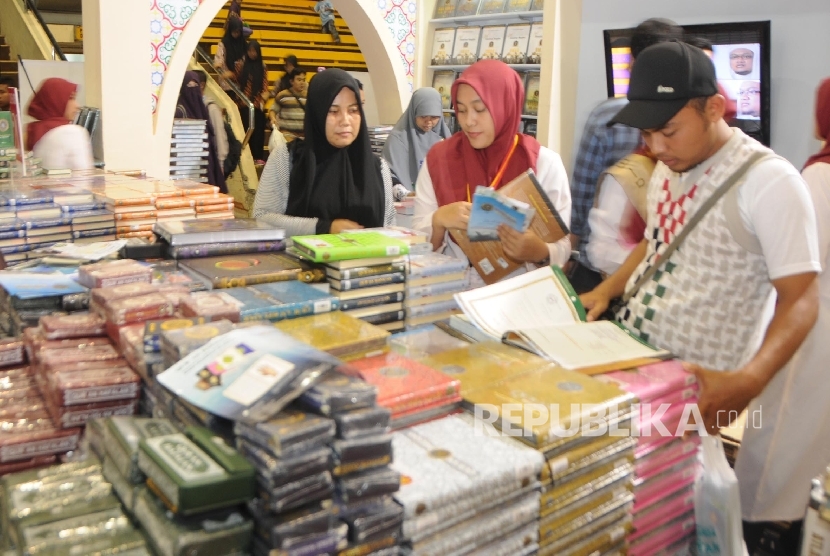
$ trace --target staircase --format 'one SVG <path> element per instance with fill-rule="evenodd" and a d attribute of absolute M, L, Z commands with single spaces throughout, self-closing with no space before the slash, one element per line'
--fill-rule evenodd
<path fill-rule="evenodd" d="M 314 11 L 315 0 L 245 0 L 242 4 L 242 17 L 254 33 L 248 38 L 257 40 L 262 48 L 263 58 L 269 70 L 268 77 L 271 84 L 282 76 L 285 57 L 292 53 L 297 57 L 302 68 L 313 71 L 318 67 L 339 68 L 348 71 L 367 71 L 366 63 L 354 37 L 341 17 L 335 12 L 335 24 L 340 34 L 342 44 L 336 45 L 329 34 L 322 32 L 319 15 Z M 213 56 L 224 34 L 224 27 L 227 16 L 227 9 L 222 9 L 204 33 L 200 45 Z"/>
<path fill-rule="evenodd" d="M 8 44 L 6 44 L 4 36 L 0 35 L 0 76 L 6 77 L 10 77 L 15 81 L 14 86 L 18 87 L 17 62 L 11 59 L 10 52 L 10 48 Z M 2 32 L 2 28 L 0 28 L 0 32 Z"/>

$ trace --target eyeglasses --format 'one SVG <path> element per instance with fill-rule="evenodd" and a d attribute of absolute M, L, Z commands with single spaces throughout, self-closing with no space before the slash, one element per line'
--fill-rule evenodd
<path fill-rule="evenodd" d="M 743 90 L 739 91 L 739 96 L 750 96 L 748 95 L 756 96 L 761 94 L 761 91 L 757 89 L 750 89 L 746 90 Z"/>
<path fill-rule="evenodd" d="M 729 60 L 736 60 L 740 59 L 747 60 L 752 60 L 754 57 L 754 53 L 749 53 L 747 54 L 730 54 L 729 58 L 731 59 Z"/>

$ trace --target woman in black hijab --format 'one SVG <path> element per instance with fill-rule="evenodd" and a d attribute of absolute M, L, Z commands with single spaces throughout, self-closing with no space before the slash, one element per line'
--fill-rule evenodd
<path fill-rule="evenodd" d="M 243 93 L 254 105 L 254 128 L 249 141 L 249 146 L 255 162 L 264 164 L 264 136 L 266 120 L 264 109 L 265 103 L 270 96 L 267 68 L 262 59 L 261 47 L 257 41 L 253 40 L 248 43 L 246 55 L 243 59 L 237 62 L 237 81 Z M 239 104 L 240 112 L 244 128 L 247 132 L 249 125 L 249 110 L 247 105 Z"/>
<path fill-rule="evenodd" d="M 175 118 L 205 120 L 208 137 L 209 154 L 208 159 L 208 171 L 207 175 L 208 183 L 219 187 L 221 192 L 227 193 L 227 188 L 222 167 L 219 163 L 214 132 L 209 116 L 208 111 L 201 94 L 199 75 L 193 71 L 187 71 L 182 84 L 175 114 Z"/>
<path fill-rule="evenodd" d="M 395 225 L 391 174 L 387 164 L 372 153 L 357 83 L 350 75 L 340 69 L 329 69 L 315 75 L 309 84 L 304 125 L 305 139 L 292 142 L 290 147 L 281 146 L 271 154 L 262 174 L 254 205 L 253 216 L 286 230 L 286 236 L 334 233 L 349 229 L 389 226 Z"/>
<path fill-rule="evenodd" d="M 236 72 L 237 62 L 245 57 L 246 51 L 246 44 L 243 35 L 243 25 L 241 19 L 234 17 L 230 17 L 227 22 L 224 35 L 217 48 L 214 60 L 214 64 L 221 76 L 219 83 L 222 88 L 227 91 L 230 88 L 225 80 L 227 79 L 236 80 Z"/>

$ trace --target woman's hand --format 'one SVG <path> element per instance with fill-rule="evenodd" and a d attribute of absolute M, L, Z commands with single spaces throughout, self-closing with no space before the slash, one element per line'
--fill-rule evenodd
<path fill-rule="evenodd" d="M 345 219 L 335 219 L 332 223 L 330 227 L 330 234 L 337 234 L 345 230 L 361 229 L 365 227 L 353 221 Z"/>
<path fill-rule="evenodd" d="M 501 241 L 505 254 L 512 259 L 519 262 L 537 263 L 548 258 L 550 253 L 547 245 L 535 232 L 530 229 L 523 233 L 519 232 L 504 224 L 501 224 L 498 229 L 499 238 Z"/>
<path fill-rule="evenodd" d="M 467 230 L 472 203 L 462 201 L 441 206 L 433 215 L 433 227 L 448 229 L 458 229 Z"/>

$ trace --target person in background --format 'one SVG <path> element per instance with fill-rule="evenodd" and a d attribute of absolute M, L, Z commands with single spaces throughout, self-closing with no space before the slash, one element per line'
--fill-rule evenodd
<path fill-rule="evenodd" d="M 224 168 L 224 164 L 229 152 L 229 142 L 225 126 L 225 120 L 224 111 L 216 102 L 212 97 L 206 95 L 207 73 L 201 70 L 194 72 L 199 76 L 200 91 L 209 116 L 209 122 L 213 130 L 216 148 L 217 157 L 220 169 Z"/>
<path fill-rule="evenodd" d="M 243 38 L 248 38 L 253 32 L 251 28 L 246 24 L 242 18 L 241 13 L 241 6 L 242 0 L 232 0 L 230 5 L 228 9 L 228 20 L 235 18 L 239 19 L 243 23 L 242 34 Z M 226 25 L 227 27 L 227 20 Z"/>
<path fill-rule="evenodd" d="M 734 468 L 739 482 L 745 537 L 750 555 L 763 543 L 763 531 L 769 521 L 790 523 L 775 542 L 777 554 L 797 554 L 805 508 L 809 503 L 811 479 L 821 474 L 830 460 L 830 385 L 826 379 L 826 366 L 830 358 L 830 346 L 827 341 L 830 328 L 830 176 L 830 79 L 825 79 L 818 88 L 815 110 L 816 138 L 825 142 L 821 150 L 809 158 L 801 174 L 809 189 L 815 209 L 818 237 L 819 258 L 825 268 L 818 278 L 818 317 L 816 323 L 796 353 L 748 408 L 749 416 L 762 411 L 762 427 L 747 426 Z M 787 225 L 799 223 L 782 220 Z"/>
<path fill-rule="evenodd" d="M 264 164 L 265 125 L 266 121 L 264 110 L 265 103 L 269 97 L 269 87 L 267 71 L 267 67 L 262 60 L 261 49 L 257 41 L 251 40 L 248 45 L 246 56 L 241 60 L 237 61 L 236 73 L 238 83 L 246 98 L 254 104 L 254 128 L 248 144 L 256 164 Z M 250 125 L 249 118 L 249 111 L 246 105 L 240 104 L 239 108 L 245 130 L 247 131 Z"/>
<path fill-rule="evenodd" d="M 714 56 L 713 43 L 708 39 L 701 36 L 689 36 L 684 38 L 684 42 L 701 49 L 712 60 Z M 719 93 L 725 98 L 727 104 L 724 119 L 727 123 L 731 125 L 737 114 L 737 104 L 736 100 L 731 98 L 719 81 L 718 86 Z"/>
<path fill-rule="evenodd" d="M 269 112 L 269 118 L 273 129 L 278 129 L 289 143 L 298 137 L 302 138 L 304 129 L 305 106 L 307 99 L 306 73 L 296 68 L 290 72 L 290 79 L 291 87 L 278 93 L 274 103 Z"/>
<path fill-rule="evenodd" d="M 295 55 L 291 54 L 285 58 L 284 67 L 285 72 L 275 86 L 273 93 L 275 98 L 281 91 L 291 88 L 290 75 L 292 71 L 298 68 L 298 61 Z"/>
<path fill-rule="evenodd" d="M 597 270 L 593 268 L 583 259 L 582 254 L 587 244 L 589 232 L 588 217 L 590 209 L 594 205 L 596 189 L 600 175 L 608 168 L 636 149 L 641 141 L 639 131 L 629 127 L 617 125 L 608 128 L 607 123 L 628 101 L 625 97 L 606 99 L 593 109 L 586 122 L 576 157 L 571 184 L 573 207 L 571 226 L 571 239 L 576 261 L 581 264 L 570 270 L 569 275 L 576 288 L 583 280 L 587 285 L 577 289 L 578 293 L 590 290 Z M 638 25 L 630 41 L 632 66 L 640 52 L 650 45 L 683 37 L 683 29 L 670 20 L 651 18 Z M 581 276 L 587 270 L 594 274 Z"/>
<path fill-rule="evenodd" d="M 440 94 L 433 88 L 425 87 L 415 91 L 406 110 L 396 123 L 386 142 L 383 151 L 383 157 L 389 164 L 393 172 L 402 180 L 402 184 L 410 191 L 414 191 L 420 169 L 431 147 L 442 140 L 449 138 L 452 134 L 442 117 L 442 107 Z"/>
<path fill-rule="evenodd" d="M 34 151 L 34 156 L 40 158 L 43 169 L 59 169 L 82 170 L 93 168 L 94 164 L 90 135 L 83 126 L 72 124 L 80 108 L 75 99 L 78 85 L 60 78 L 48 78 L 42 82 L 29 103 L 27 114 L 36 120 L 27 125 L 26 151 Z"/>
<path fill-rule="evenodd" d="M 355 79 L 341 69 L 329 69 L 317 74 L 309 85 L 306 108 L 304 139 L 297 139 L 286 147 L 281 146 L 271 154 L 262 174 L 254 203 L 253 217 L 285 230 L 287 236 L 332 233 L 338 233 L 344 230 L 395 225 L 396 215 L 393 203 L 391 174 L 385 161 L 373 154 Z"/>
<path fill-rule="evenodd" d="M 246 47 L 245 40 L 243 36 L 243 27 L 240 18 L 230 17 L 226 23 L 225 34 L 218 45 L 214 60 L 214 65 L 220 75 L 219 83 L 223 90 L 228 91 L 231 89 L 226 80 L 236 80 L 236 72 L 237 62 L 244 59 L 246 54 Z"/>
<path fill-rule="evenodd" d="M 314 7 L 315 12 L 319 14 L 323 31 L 331 34 L 335 43 L 340 44 L 341 40 L 335 24 L 334 8 L 330 0 L 318 0 Z"/>
<path fill-rule="evenodd" d="M 9 88 L 14 86 L 14 81 L 10 77 L 4 76 L 0 76 L 0 111 L 9 111 L 11 98 Z"/>
<path fill-rule="evenodd" d="M 194 71 L 186 71 L 182 84 L 175 114 L 176 118 L 205 120 L 206 124 L 206 129 L 208 136 L 208 171 L 207 178 L 209 184 L 219 187 L 221 192 L 227 193 L 227 188 L 224 176 L 223 167 L 219 160 L 214 127 L 211 122 L 209 112 L 203 100 L 199 74 Z"/>
<path fill-rule="evenodd" d="M 502 61 L 482 60 L 467 68 L 453 84 L 451 92 L 453 103 L 462 132 L 434 145 L 427 154 L 415 185 L 416 199 L 413 227 L 429 234 L 434 249 L 462 259 L 467 258 L 460 247 L 451 240 L 449 229 L 466 230 L 471 208 L 471 199 L 477 185 L 488 186 L 497 190 L 529 169 L 533 170 L 545 194 L 567 225 L 570 221 L 571 203 L 566 171 L 558 154 L 540 145 L 536 139 L 516 132 L 520 123 L 525 94 L 521 79 L 517 73 Z M 563 265 L 568 259 L 571 246 L 567 237 L 555 243 L 547 244 L 531 229 L 523 234 L 503 225 L 499 230 L 499 238 L 506 255 L 517 262 L 526 263 L 517 273 L 552 264 Z M 480 277 L 474 272 L 470 277 L 475 281 Z"/>

